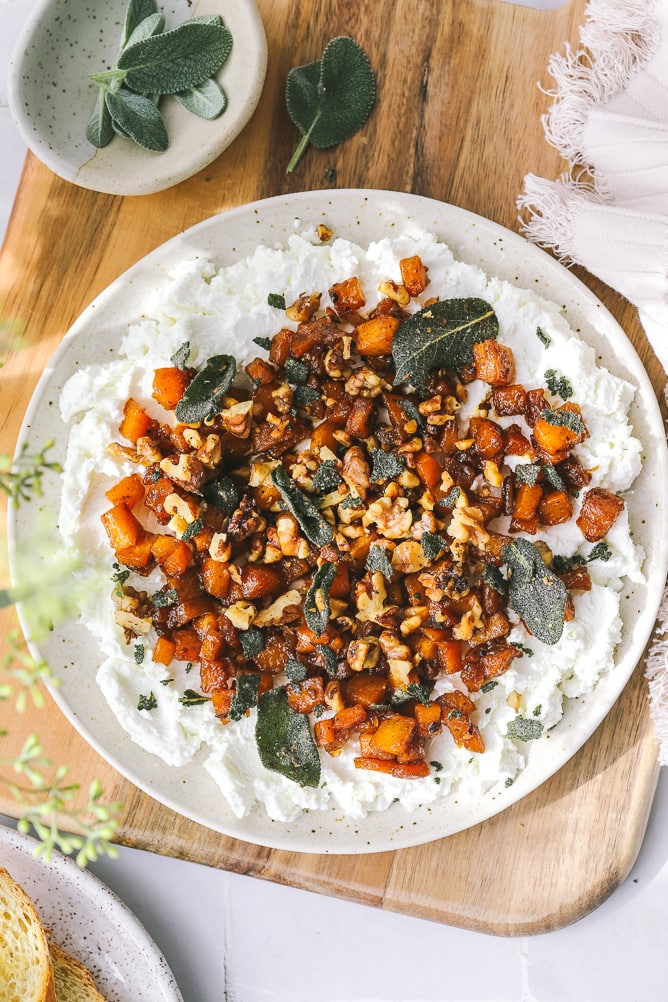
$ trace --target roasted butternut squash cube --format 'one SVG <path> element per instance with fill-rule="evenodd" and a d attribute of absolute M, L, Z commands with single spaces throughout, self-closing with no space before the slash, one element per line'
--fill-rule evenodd
<path fill-rule="evenodd" d="M 366 769 L 391 775 L 398 779 L 426 778 L 430 773 L 429 765 L 424 760 L 404 763 L 399 763 L 395 761 L 367 756 L 361 756 L 354 759 L 355 768 Z"/>
<path fill-rule="evenodd" d="M 312 678 L 307 678 L 297 683 L 288 683 L 286 687 L 286 695 L 288 703 L 293 710 L 300 713 L 312 713 L 317 706 L 323 704 L 324 698 L 324 687 L 322 678 L 316 676 Z"/>
<path fill-rule="evenodd" d="M 363 322 L 356 327 L 354 334 L 355 349 L 362 355 L 377 357 L 391 354 L 394 336 L 400 324 L 400 320 L 393 316 L 384 314 Z"/>
<path fill-rule="evenodd" d="M 134 473 L 123 478 L 109 489 L 105 492 L 105 496 L 113 505 L 122 504 L 131 509 L 141 501 L 143 500 L 145 493 L 145 488 L 141 478 L 138 474 Z"/>
<path fill-rule="evenodd" d="M 576 523 L 589 543 L 601 540 L 609 530 L 625 506 L 623 499 L 604 488 L 592 488 L 586 492 L 582 504 Z"/>
<path fill-rule="evenodd" d="M 493 460 L 503 456 L 504 444 L 503 430 L 497 423 L 487 418 L 473 417 L 470 422 L 469 428 L 470 434 L 473 438 L 478 455 L 483 460 Z"/>
<path fill-rule="evenodd" d="M 416 703 L 414 711 L 418 733 L 424 738 L 433 736 L 441 731 L 442 727 L 442 714 L 440 705 L 436 703 L 424 704 Z"/>
<path fill-rule="evenodd" d="M 152 396 L 163 408 L 170 411 L 174 410 L 184 394 L 191 381 L 191 372 L 186 369 L 180 369 L 174 366 L 155 369 L 153 381 Z"/>
<path fill-rule="evenodd" d="M 523 415 L 527 406 L 527 393 L 524 387 L 520 384 L 507 384 L 509 385 L 495 386 L 492 393 L 492 401 L 497 414 L 501 416 Z"/>
<path fill-rule="evenodd" d="M 419 255 L 414 255 L 401 259 L 399 263 L 402 283 L 412 297 L 420 295 L 425 289 L 428 283 L 428 270 Z"/>
<path fill-rule="evenodd" d="M 416 727 L 415 719 L 394 713 L 380 721 L 378 728 L 370 737 L 370 747 L 376 752 L 381 752 L 397 756 L 404 751 L 411 739 Z"/>
<path fill-rule="evenodd" d="M 371 673 L 366 670 L 355 674 L 343 682 L 343 690 L 345 701 L 350 704 L 357 703 L 367 709 L 375 705 L 384 704 L 388 693 L 389 687 L 387 679 L 384 675 Z"/>
<path fill-rule="evenodd" d="M 570 520 L 573 513 L 572 502 L 567 492 L 562 490 L 554 490 L 544 495 L 541 499 L 538 506 L 538 514 L 541 523 L 548 526 L 562 524 Z"/>
<path fill-rule="evenodd" d="M 485 341 L 473 343 L 473 352 L 476 377 L 492 386 L 506 386 L 511 383 L 514 375 L 514 359 L 512 351 L 509 347 L 493 339 L 489 339 Z"/>
<path fill-rule="evenodd" d="M 136 542 L 143 530 L 142 525 L 125 504 L 117 504 L 111 509 L 101 515 L 101 521 L 113 549 L 117 552 L 131 546 Z"/>
<path fill-rule="evenodd" d="M 119 433 L 128 440 L 136 444 L 139 438 L 146 436 L 154 423 L 147 413 L 133 398 L 129 398 L 126 402 L 124 406 L 123 418 L 119 426 Z"/>
<path fill-rule="evenodd" d="M 174 658 L 175 646 L 175 642 L 165 636 L 159 636 L 153 649 L 152 656 L 152 661 L 165 665 L 169 665 Z"/>
<path fill-rule="evenodd" d="M 533 518 L 536 514 L 541 500 L 543 496 L 543 488 L 538 484 L 521 483 L 516 487 L 514 504 L 512 513 L 513 518 L 523 521 Z"/>
<path fill-rule="evenodd" d="M 358 277 L 352 277 L 334 284 L 329 290 L 329 296 L 332 303 L 338 316 L 343 317 L 347 314 L 361 309 L 367 303 L 360 283 Z"/>

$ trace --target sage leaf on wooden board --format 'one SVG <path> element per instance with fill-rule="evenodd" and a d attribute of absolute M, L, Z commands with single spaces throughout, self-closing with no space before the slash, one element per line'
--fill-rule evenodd
<path fill-rule="evenodd" d="M 229 56 L 232 46 L 231 32 L 220 21 L 213 23 L 208 20 L 193 19 L 163 33 L 149 37 L 122 50 L 118 60 L 117 66 L 127 87 L 140 93 L 174 94 L 201 84 L 215 72 Z"/>
<path fill-rule="evenodd" d="M 133 140 L 136 144 L 149 151 L 162 152 L 167 149 L 169 141 L 167 130 L 160 111 L 150 98 L 121 87 L 116 93 L 108 91 L 104 99 L 113 122 L 118 124 L 123 133 Z"/>
<path fill-rule="evenodd" d="M 376 80 L 368 58 L 362 48 L 349 36 L 338 36 L 328 43 L 320 60 L 294 68 L 288 74 L 286 85 L 286 106 L 292 120 L 302 134 L 302 138 L 287 168 L 288 174 L 294 170 L 309 144 L 319 149 L 330 148 L 351 137 L 362 127 L 372 110 L 376 96 Z"/>
<path fill-rule="evenodd" d="M 227 100 L 226 95 L 214 79 L 208 79 L 198 86 L 179 92 L 175 92 L 173 96 L 190 112 L 204 119 L 210 120 L 218 117 L 227 108 Z"/>
<path fill-rule="evenodd" d="M 412 315 L 402 322 L 394 335 L 392 353 L 395 364 L 395 384 L 407 383 L 419 389 L 423 389 L 430 371 L 443 368 L 459 371 L 473 361 L 473 344 L 498 337 L 499 329 L 498 319 L 491 305 L 481 299 L 473 297 L 438 301 Z"/>
<path fill-rule="evenodd" d="M 311 733 L 308 716 L 292 709 L 289 704 L 285 687 L 281 686 L 263 693 L 258 700 L 255 736 L 260 760 L 266 769 L 278 773 L 302 786 L 317 787 L 320 781 L 321 769 L 320 757 Z"/>
<path fill-rule="evenodd" d="M 511 607 L 522 619 L 530 631 L 538 640 L 550 645 L 559 641 L 563 631 L 567 592 L 565 584 L 544 562 L 538 548 L 528 540 L 520 537 L 502 548 L 502 556 L 508 568 L 508 600 Z"/>

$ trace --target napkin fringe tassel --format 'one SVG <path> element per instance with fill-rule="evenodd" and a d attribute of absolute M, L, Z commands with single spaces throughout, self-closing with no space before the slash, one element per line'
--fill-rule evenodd
<path fill-rule="evenodd" d="M 663 766 L 668 765 L 668 587 L 664 592 L 658 616 L 657 625 L 647 658 L 645 673 L 648 682 L 650 709 L 656 739 L 659 746 L 659 763 Z"/>
<path fill-rule="evenodd" d="M 553 251 L 558 259 L 565 264 L 576 263 L 574 243 L 575 219 L 578 213 L 585 205 L 604 201 L 599 193 L 593 192 L 588 182 L 581 182 L 575 177 L 564 175 L 555 182 L 529 173 L 524 180 L 524 191 L 518 196 L 517 205 L 525 214 L 522 220 L 522 230 L 530 240 Z"/>
<path fill-rule="evenodd" d="M 548 69 L 556 84 L 554 89 L 545 91 L 556 100 L 542 119 L 547 141 L 559 151 L 572 169 L 587 164 L 582 153 L 585 121 L 592 106 L 604 104 L 627 87 L 633 74 L 657 48 L 659 38 L 658 23 L 653 13 L 656 0 L 590 0 L 585 10 L 585 22 L 579 31 L 580 48 L 574 49 L 568 44 L 564 53 L 554 53 L 548 63 Z"/>

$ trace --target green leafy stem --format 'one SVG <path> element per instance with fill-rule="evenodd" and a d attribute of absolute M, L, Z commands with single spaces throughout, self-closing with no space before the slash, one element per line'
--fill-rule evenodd
<path fill-rule="evenodd" d="M 23 811 L 17 825 L 20 832 L 27 834 L 32 827 L 38 839 L 36 853 L 49 859 L 55 849 L 74 857 L 79 866 L 83 867 L 103 854 L 114 857 L 119 853 L 112 841 L 117 831 L 120 804 L 103 802 L 103 787 L 97 778 L 90 785 L 85 803 L 77 804 L 80 798 L 80 784 L 67 781 L 69 771 L 66 766 L 55 767 L 45 754 L 37 735 L 29 735 L 17 756 L 0 758 L 0 785 L 12 795 Z M 0 699 L 8 701 L 14 698 L 14 710 L 20 714 L 26 710 L 29 697 L 37 708 L 44 708 L 44 698 L 41 683 L 47 678 L 56 683 L 46 662 L 35 660 L 20 644 L 16 632 L 8 636 L 9 648 L 1 667 Z M 61 831 L 60 822 L 74 829 L 73 833 Z M 6 737 L 7 731 L 1 731 L 0 737 Z"/>

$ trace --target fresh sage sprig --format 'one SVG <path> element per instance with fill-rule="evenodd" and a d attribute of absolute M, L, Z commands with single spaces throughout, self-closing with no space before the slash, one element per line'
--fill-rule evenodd
<path fill-rule="evenodd" d="M 292 69 L 288 74 L 286 86 L 286 106 L 291 119 L 302 134 L 302 138 L 287 168 L 287 174 L 294 170 L 309 144 L 319 149 L 330 148 L 349 138 L 358 131 L 367 119 L 375 103 L 376 91 L 375 77 L 366 52 L 349 36 L 338 36 L 328 43 L 320 60 Z"/>
<path fill-rule="evenodd" d="M 171 95 L 189 111 L 205 119 L 217 118 L 227 108 L 227 98 L 213 76 L 227 59 L 232 49 L 232 35 L 217 15 L 195 17 L 165 32 L 165 16 L 156 10 L 154 0 L 129 0 L 117 60 L 111 69 L 90 75 L 100 89 L 97 102 L 87 127 L 87 138 L 96 148 L 106 146 L 116 133 L 153 152 L 163 152 L 169 145 L 168 131 L 158 105 L 162 96 Z"/>

